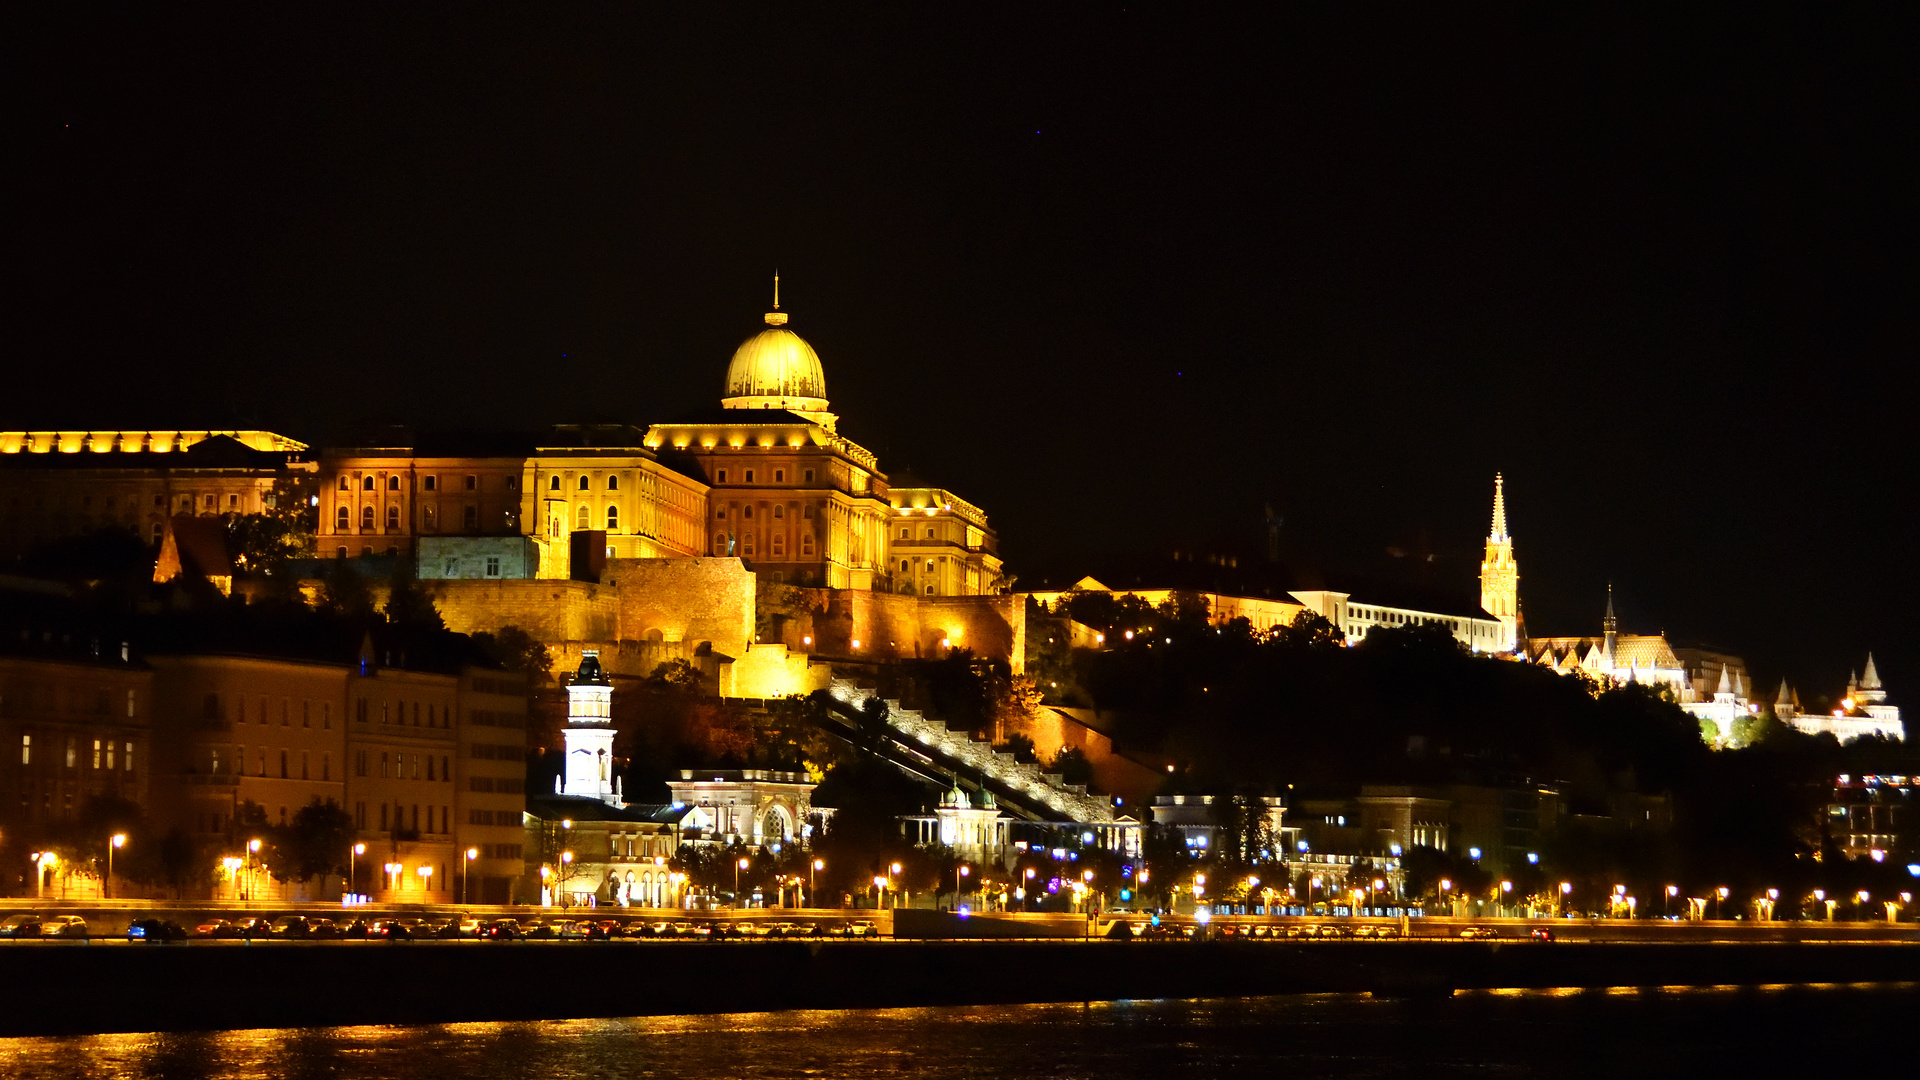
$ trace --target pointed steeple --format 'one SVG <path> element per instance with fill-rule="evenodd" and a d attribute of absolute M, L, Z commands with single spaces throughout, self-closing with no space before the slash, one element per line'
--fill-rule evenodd
<path fill-rule="evenodd" d="M 1603 653 L 1607 666 L 1611 667 L 1617 641 L 1618 621 L 1615 615 L 1613 600 L 1613 586 L 1609 581 L 1607 606 L 1603 622 Z"/>
<path fill-rule="evenodd" d="M 1869 653 L 1864 670 L 1860 676 L 1859 688 L 1863 690 L 1878 690 L 1884 688 L 1878 675 L 1873 655 Z"/>
<path fill-rule="evenodd" d="M 1503 475 L 1496 472 L 1494 501 L 1493 506 L 1492 525 L 1489 541 L 1502 542 L 1508 540 L 1506 513 L 1504 504 Z"/>
<path fill-rule="evenodd" d="M 1787 680 L 1783 679 L 1774 703 L 1777 711 L 1782 706 L 1791 706 L 1792 702 L 1792 697 Z"/>
<path fill-rule="evenodd" d="M 1715 693 L 1716 699 L 1723 695 L 1732 696 L 1733 692 L 1727 665 L 1723 664 Z"/>
<path fill-rule="evenodd" d="M 1482 610 L 1501 622 L 1506 638 L 1501 642 L 1499 651 L 1511 652 L 1519 648 L 1522 639 L 1518 583 L 1519 577 L 1512 539 L 1507 530 L 1503 475 L 1496 474 L 1491 530 L 1486 542 L 1480 577 Z"/>

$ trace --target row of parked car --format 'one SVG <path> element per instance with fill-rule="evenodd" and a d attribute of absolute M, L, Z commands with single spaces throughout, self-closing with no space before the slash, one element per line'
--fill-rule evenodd
<path fill-rule="evenodd" d="M 168 920 L 137 919 L 128 931 L 131 939 L 157 942 L 189 939 L 304 940 L 602 940 L 625 938 L 750 939 L 798 937 L 874 937 L 879 931 L 871 920 L 820 922 L 777 920 L 730 921 L 512 918 L 485 919 L 353 918 L 340 920 L 307 915 L 287 915 L 274 918 L 211 919 L 187 930 Z"/>
<path fill-rule="evenodd" d="M 31 913 L 22 913 L 8 916 L 0 922 L 0 938 L 22 939 L 35 938 L 86 938 L 90 934 L 85 918 L 73 915 L 55 915 L 47 916 Z"/>

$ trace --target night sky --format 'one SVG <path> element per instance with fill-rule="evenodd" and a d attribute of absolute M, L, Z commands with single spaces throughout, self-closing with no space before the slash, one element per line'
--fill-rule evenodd
<path fill-rule="evenodd" d="M 469 4 L 294 13 L 277 3 L 110 17 L 65 5 L 10 19 L 5 428 L 261 426 L 323 445 L 376 422 L 433 430 L 524 429 L 562 420 L 655 421 L 716 403 L 730 351 L 759 327 L 776 266 L 793 327 L 820 350 L 841 429 L 882 456 L 985 507 L 1023 588 L 1183 545 L 1259 545 L 1266 504 L 1283 514 L 1287 558 L 1334 572 L 1403 577 L 1423 552 L 1429 582 L 1473 589 L 1495 471 L 1506 472 L 1528 626 L 1536 635 L 1595 632 L 1610 579 L 1625 628 L 1742 650 L 1759 674 L 1830 693 L 1872 648 L 1895 696 L 1920 694 L 1910 537 L 1914 297 L 1912 26 L 1830 12 L 1553 16 L 1556 21 L 1409 22 L 1357 7 L 1336 23 L 1287 12 L 1230 24 L 1204 5 L 709 5 L 558 5 L 540 13 Z"/>

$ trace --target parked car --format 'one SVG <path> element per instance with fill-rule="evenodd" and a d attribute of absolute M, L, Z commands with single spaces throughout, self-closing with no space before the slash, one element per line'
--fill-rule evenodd
<path fill-rule="evenodd" d="M 130 923 L 127 936 L 130 941 L 142 941 L 150 943 L 157 943 L 187 940 L 188 935 L 185 929 L 173 921 L 154 917 L 137 918 Z"/>
<path fill-rule="evenodd" d="M 500 918 L 488 922 L 481 928 L 480 935 L 483 939 L 499 941 L 514 941 L 523 937 L 522 928 L 518 920 L 513 918 Z"/>
<path fill-rule="evenodd" d="M 1542 927 L 1538 927 L 1531 930 L 1529 937 L 1531 941 L 1544 942 L 1552 942 L 1556 940 L 1553 932 L 1550 928 Z"/>
<path fill-rule="evenodd" d="M 403 941 L 411 938 L 411 927 L 399 919 L 384 918 L 375 920 L 367 926 L 367 937 L 371 940 Z"/>
<path fill-rule="evenodd" d="M 238 936 L 249 939 L 268 936 L 272 924 L 267 919 L 256 917 L 248 917 L 238 920 L 233 924 L 239 932 Z"/>
<path fill-rule="evenodd" d="M 1496 939 L 1500 936 L 1497 931 L 1492 928 L 1483 926 L 1471 926 L 1461 930 L 1459 935 L 1462 940 L 1485 940 Z"/>
<path fill-rule="evenodd" d="M 196 925 L 191 933 L 193 937 L 205 939 L 236 939 L 242 937 L 242 932 L 232 921 L 224 919 L 214 919 Z"/>
<path fill-rule="evenodd" d="M 484 922 L 472 916 L 462 916 L 456 922 L 456 936 L 463 938 L 479 938 Z"/>
<path fill-rule="evenodd" d="M 351 940 L 367 940 L 370 936 L 372 923 L 365 918 L 355 917 L 339 924 L 342 937 Z"/>
<path fill-rule="evenodd" d="M 43 919 L 42 924 L 42 937 L 83 938 L 89 937 L 89 928 L 84 918 L 74 915 L 61 915 Z"/>
<path fill-rule="evenodd" d="M 0 922 L 0 937 L 15 938 L 36 938 L 42 936 L 42 920 L 40 916 L 28 912 L 9 916 Z"/>
<path fill-rule="evenodd" d="M 304 916 L 294 915 L 287 915 L 275 918 L 266 930 L 266 937 L 281 940 L 305 940 L 310 934 L 310 923 Z"/>
<path fill-rule="evenodd" d="M 877 925 L 872 920 L 857 920 L 849 924 L 849 937 L 866 938 L 877 937 L 879 933 Z"/>

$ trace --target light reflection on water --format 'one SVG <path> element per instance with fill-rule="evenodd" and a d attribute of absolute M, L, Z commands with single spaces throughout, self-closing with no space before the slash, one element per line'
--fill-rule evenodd
<path fill-rule="evenodd" d="M 1920 996 L 1914 983 L 1891 986 L 1664 987 L 1473 992 L 1439 1000 L 1377 1000 L 1362 996 L 1324 995 L 1247 999 L 773 1013 L 413 1027 L 362 1027 L 0 1040 L 0 1077 L 87 1077 L 102 1080 L 361 1080 L 567 1080 L 577 1077 L 757 1080 L 794 1077 L 968 1080 L 979 1077 L 1042 1077 L 1051 1080 L 1172 1080 L 1191 1077 L 1452 1077 L 1733 1075 L 1747 1068 L 1773 1074 L 1799 1064 L 1816 1069 L 1859 1032 L 1901 1030 Z"/>

